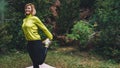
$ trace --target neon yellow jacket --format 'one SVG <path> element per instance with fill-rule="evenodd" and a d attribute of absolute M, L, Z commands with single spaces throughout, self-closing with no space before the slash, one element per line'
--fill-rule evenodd
<path fill-rule="evenodd" d="M 31 15 L 27 15 L 26 18 L 23 19 L 23 21 L 22 28 L 25 35 L 26 40 L 30 41 L 33 40 L 41 40 L 41 37 L 38 33 L 38 27 L 45 33 L 50 40 L 54 39 L 53 38 L 53 36 L 45 26 L 40 20 L 39 18 L 30 14 Z"/>

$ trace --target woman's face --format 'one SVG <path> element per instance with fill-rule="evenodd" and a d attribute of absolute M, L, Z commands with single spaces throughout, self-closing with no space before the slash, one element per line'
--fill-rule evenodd
<path fill-rule="evenodd" d="M 25 9 L 25 13 L 28 15 L 31 14 L 32 10 L 32 8 L 29 4 Z"/>

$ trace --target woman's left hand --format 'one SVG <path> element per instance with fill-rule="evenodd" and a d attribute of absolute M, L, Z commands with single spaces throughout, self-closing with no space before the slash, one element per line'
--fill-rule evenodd
<path fill-rule="evenodd" d="M 51 43 L 51 42 L 48 38 L 43 41 L 43 43 L 46 45 L 44 46 L 48 48 Z"/>

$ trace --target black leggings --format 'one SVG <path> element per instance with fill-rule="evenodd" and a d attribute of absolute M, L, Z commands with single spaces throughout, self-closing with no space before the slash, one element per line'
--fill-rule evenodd
<path fill-rule="evenodd" d="M 33 67 L 35 68 L 39 68 L 39 65 L 43 64 L 46 57 L 47 52 L 47 48 L 43 46 L 42 41 L 38 40 L 34 40 L 36 41 L 28 41 L 27 47 L 28 53 L 29 51 L 29 55 L 33 63 Z"/>

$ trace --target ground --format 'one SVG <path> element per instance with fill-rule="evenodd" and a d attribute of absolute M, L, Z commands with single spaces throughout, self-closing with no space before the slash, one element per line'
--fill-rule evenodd
<path fill-rule="evenodd" d="M 111 60 L 106 60 L 101 57 L 97 56 L 97 55 L 92 53 L 89 51 L 80 51 L 77 47 L 71 46 L 61 46 L 63 47 L 52 48 L 54 49 L 49 49 L 47 55 L 45 62 L 47 64 L 54 67 L 59 68 L 120 68 L 120 64 L 116 63 L 115 63 Z M 24 68 L 28 67 L 32 65 L 32 63 L 27 52 L 13 52 L 15 53 L 10 53 L 6 55 L 0 55 L 0 68 Z"/>

